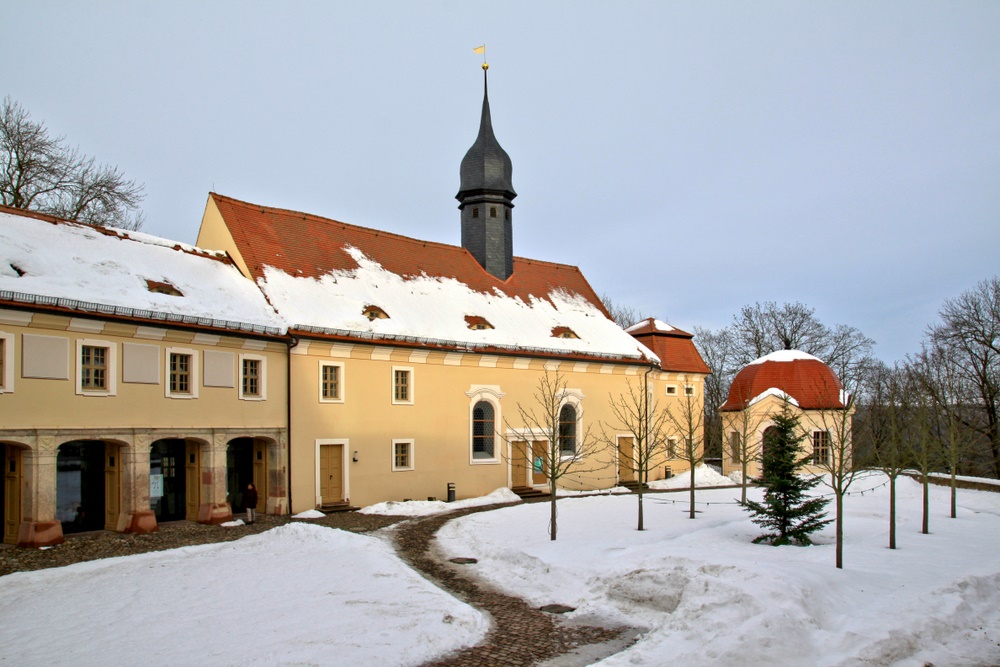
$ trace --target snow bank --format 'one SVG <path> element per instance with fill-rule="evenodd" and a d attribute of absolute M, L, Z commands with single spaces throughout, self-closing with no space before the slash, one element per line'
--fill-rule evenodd
<path fill-rule="evenodd" d="M 390 545 L 380 539 L 298 522 L 235 541 L 89 562 L 62 568 L 4 576 L 0 590 L 0 662 L 28 665 L 270 665 L 281 664 L 418 665 L 484 638 L 490 622 L 483 614 L 440 591 L 397 559 Z"/>
<path fill-rule="evenodd" d="M 578 608 L 569 617 L 618 623 L 647 630 L 635 645 L 598 663 L 603 667 L 676 664 L 710 667 L 753 666 L 954 665 L 994 665 L 1000 652 L 1000 493 L 959 491 L 959 519 L 948 519 L 948 488 L 931 487 L 931 535 L 920 535 L 920 486 L 911 480 L 900 480 L 898 494 L 898 551 L 887 550 L 888 492 L 884 476 L 858 480 L 854 494 L 846 498 L 845 570 L 835 568 L 832 524 L 817 535 L 817 547 L 772 547 L 750 543 L 760 531 L 734 501 L 732 489 L 707 489 L 698 493 L 698 519 L 687 519 L 687 508 L 646 498 L 644 532 L 634 530 L 635 499 L 615 496 L 584 498 L 560 505 L 558 541 L 547 539 L 548 506 L 531 503 L 455 519 L 438 532 L 438 544 L 446 555 L 478 558 L 477 572 L 499 588 L 526 598 L 534 606 L 557 602 Z M 762 498 L 757 488 L 747 491 L 753 500 Z"/>
<path fill-rule="evenodd" d="M 628 494 L 632 491 L 625 487 L 617 486 L 609 489 L 591 490 L 577 490 L 557 489 L 556 497 L 575 497 L 599 495 L 605 495 Z"/>
<path fill-rule="evenodd" d="M 696 488 L 708 487 L 732 486 L 734 482 L 728 477 L 722 475 L 713 468 L 706 465 L 700 465 L 695 468 L 695 484 Z M 658 490 L 683 489 L 690 488 L 690 472 L 686 471 L 667 479 L 648 482 L 649 489 Z"/>
<path fill-rule="evenodd" d="M 327 517 L 323 512 L 314 509 L 310 509 L 291 516 L 291 518 L 296 519 L 319 519 Z"/>
<path fill-rule="evenodd" d="M 399 516 L 425 516 L 444 513 L 466 508 L 497 504 L 520 502 L 521 498 L 507 488 L 499 488 L 485 496 L 460 500 L 450 503 L 442 501 L 389 501 L 368 506 L 359 510 L 360 513 Z"/>

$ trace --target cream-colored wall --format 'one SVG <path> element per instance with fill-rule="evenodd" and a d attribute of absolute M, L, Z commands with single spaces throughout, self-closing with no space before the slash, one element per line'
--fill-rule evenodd
<path fill-rule="evenodd" d="M 798 417 L 803 438 L 800 444 L 800 452 L 803 457 L 812 454 L 812 434 L 816 431 L 830 431 L 831 443 L 831 450 L 835 449 L 837 434 L 841 430 L 837 423 L 837 411 L 804 410 L 776 396 L 768 396 L 748 408 L 749 417 L 745 418 L 742 412 L 722 412 L 722 420 L 724 437 L 723 450 L 723 474 L 742 470 L 742 463 L 732 461 L 729 444 L 730 432 L 742 433 L 745 423 L 753 434 L 753 441 L 756 445 L 757 456 L 748 461 L 747 474 L 751 477 L 757 477 L 761 474 L 760 459 L 760 446 L 764 431 L 774 423 L 772 417 L 787 409 L 793 415 Z M 805 474 L 823 474 L 824 468 L 810 463 L 802 467 L 801 472 Z"/>
<path fill-rule="evenodd" d="M 199 248 L 221 250 L 227 252 L 245 277 L 252 278 L 248 266 L 239 251 L 227 226 L 213 198 L 209 195 L 196 243 Z"/>
<path fill-rule="evenodd" d="M 61 429 L 184 428 L 284 427 L 286 422 L 287 348 L 282 342 L 258 340 L 226 335 L 206 334 L 81 318 L 16 311 L 0 310 L 0 331 L 13 335 L 14 349 L 8 351 L 8 363 L 14 363 L 14 391 L 0 393 L 1 429 Z M 98 341 L 115 350 L 115 394 L 107 397 L 77 394 L 78 340 Z M 22 378 L 22 355 L 24 335 L 47 336 L 68 341 L 68 379 Z M 166 350 L 171 347 L 189 349 L 198 356 L 197 398 L 167 398 L 166 393 Z M 159 382 L 155 384 L 125 383 L 122 379 L 124 342 L 157 346 Z M 240 353 L 259 355 L 266 360 L 266 400 L 239 400 L 240 375 L 239 358 Z M 234 388 L 203 387 L 204 353 L 207 349 L 233 352 Z"/>
<path fill-rule="evenodd" d="M 641 382 L 645 367 L 637 365 L 561 362 L 491 355 L 433 352 L 368 345 L 333 344 L 323 341 L 304 341 L 292 352 L 292 508 L 296 513 L 317 505 L 317 441 L 346 441 L 345 492 L 353 505 L 361 506 L 387 500 L 446 498 L 448 481 L 456 484 L 457 498 L 482 495 L 500 487 L 524 485 L 523 481 L 510 479 L 510 455 L 505 438 L 515 439 L 513 432 L 527 427 L 518 413 L 518 404 L 528 407 L 546 366 L 563 374 L 571 394 L 582 394 L 580 439 L 589 429 L 591 437 L 600 437 L 602 423 L 613 423 L 608 397 L 626 392 L 626 381 Z M 471 411 L 474 399 L 467 395 L 483 385 L 501 393 L 495 447 L 502 452 L 495 463 L 473 463 L 471 459 Z M 593 472 L 563 477 L 560 485 L 572 489 L 608 488 L 617 484 L 615 451 L 606 449 L 596 456 L 601 462 Z M 343 403 L 320 402 L 320 361 L 343 363 Z M 393 367 L 412 368 L 414 397 L 412 406 L 392 404 Z M 392 439 L 414 440 L 414 471 L 392 471 Z M 696 385 L 700 411 L 703 378 L 695 377 L 688 383 Z M 651 479 L 663 477 L 662 460 Z M 654 390 L 663 391 L 662 382 L 654 379 Z M 610 433 L 621 432 L 611 424 Z M 685 468 L 675 464 L 674 473 Z"/>

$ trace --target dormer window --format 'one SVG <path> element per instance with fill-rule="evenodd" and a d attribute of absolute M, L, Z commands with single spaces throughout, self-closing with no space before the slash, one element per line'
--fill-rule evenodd
<path fill-rule="evenodd" d="M 568 327 L 563 326 L 553 327 L 551 335 L 554 337 L 565 339 L 579 339 L 579 337 L 573 330 Z"/>
<path fill-rule="evenodd" d="M 147 289 L 152 293 L 164 294 L 172 296 L 183 296 L 183 294 L 174 286 L 168 282 L 164 281 L 163 282 L 147 279 L 146 281 Z"/>
<path fill-rule="evenodd" d="M 12 263 L 8 264 L 12 270 L 16 273 L 18 277 L 22 277 L 25 275 L 25 271 L 23 270 L 18 266 Z"/>
<path fill-rule="evenodd" d="M 380 307 L 373 305 L 367 305 L 363 311 L 363 315 L 371 321 L 378 319 L 388 319 L 389 315 Z"/>
<path fill-rule="evenodd" d="M 488 330 L 496 328 L 491 323 L 481 316 L 467 315 L 465 317 L 466 324 L 470 330 Z"/>

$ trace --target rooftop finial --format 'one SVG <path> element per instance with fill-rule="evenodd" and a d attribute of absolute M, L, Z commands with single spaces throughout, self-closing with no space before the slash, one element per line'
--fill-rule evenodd
<path fill-rule="evenodd" d="M 482 70 L 488 70 L 489 66 L 486 60 L 486 48 L 485 44 L 480 46 L 473 49 L 474 53 L 478 54 L 482 54 L 484 58 L 483 59 Z"/>

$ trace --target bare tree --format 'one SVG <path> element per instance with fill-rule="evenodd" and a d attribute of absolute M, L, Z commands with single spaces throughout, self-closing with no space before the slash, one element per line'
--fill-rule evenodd
<path fill-rule="evenodd" d="M 550 493 L 550 513 L 549 532 L 551 541 L 557 540 L 557 492 L 560 480 L 570 474 L 586 474 L 607 466 L 607 462 L 603 462 L 596 456 L 601 450 L 599 440 L 591 436 L 589 426 L 582 434 L 578 430 L 583 417 L 582 407 L 567 401 L 571 394 L 565 376 L 558 371 L 546 370 L 539 379 L 533 394 L 533 401 L 526 405 L 518 402 L 517 411 L 522 426 L 514 428 L 508 421 L 508 444 L 540 473 L 544 474 Z M 544 446 L 541 453 L 532 447 L 534 437 L 544 438 Z"/>
<path fill-rule="evenodd" d="M 946 351 L 956 373 L 973 391 L 977 415 L 972 419 L 965 419 L 963 423 L 977 431 L 985 438 L 990 454 L 992 474 L 1000 479 L 1000 278 L 995 277 L 981 282 L 955 299 L 946 300 L 940 312 L 941 323 L 929 329 L 928 335 L 934 345 Z"/>
<path fill-rule="evenodd" d="M 637 323 L 644 318 L 637 309 L 631 307 L 614 301 L 611 296 L 606 293 L 600 296 L 600 300 L 612 318 L 621 328 L 626 329 Z"/>
<path fill-rule="evenodd" d="M 939 443 L 933 435 L 937 420 L 936 409 L 932 397 L 923 389 L 918 366 L 910 360 L 905 366 L 906 384 L 904 395 L 908 397 L 906 408 L 906 418 L 910 427 L 907 439 L 907 456 L 919 474 L 919 478 L 923 491 L 921 533 L 929 534 L 929 476 L 941 464 L 941 452 Z"/>
<path fill-rule="evenodd" d="M 704 412 L 701 402 L 697 400 L 692 391 L 686 387 L 683 395 L 679 396 L 676 403 L 667 407 L 667 415 L 674 431 L 681 439 L 672 452 L 668 452 L 668 456 L 684 460 L 689 466 L 690 481 L 689 498 L 689 519 L 695 519 L 695 468 L 704 461 L 704 450 L 702 439 L 704 420 Z"/>
<path fill-rule="evenodd" d="M 725 403 L 733 378 L 738 370 L 734 357 L 733 335 L 731 329 L 725 328 L 716 331 L 694 327 L 694 342 L 702 358 L 710 369 L 710 374 L 705 378 L 704 387 L 705 433 L 705 451 L 723 456 L 724 438 L 719 408 Z"/>
<path fill-rule="evenodd" d="M 870 446 L 870 455 L 867 463 L 887 476 L 889 481 L 889 549 L 896 549 L 896 483 L 898 478 L 907 468 L 906 446 L 909 430 L 911 425 L 908 416 L 909 397 L 905 393 L 907 384 L 899 366 L 891 368 L 879 363 L 871 369 L 867 384 L 869 391 L 861 433 L 866 437 Z"/>
<path fill-rule="evenodd" d="M 67 145 L 63 137 L 52 138 L 43 124 L 32 120 L 29 113 L 7 96 L 0 107 L 0 203 L 15 208 L 44 212 L 68 220 L 137 231 L 143 222 L 139 205 L 143 198 L 143 186 L 126 178 L 116 167 L 96 163 L 94 159 Z"/>
<path fill-rule="evenodd" d="M 833 491 L 835 498 L 836 567 L 843 570 L 844 499 L 850 487 L 864 469 L 855 466 L 852 447 L 853 439 L 853 415 L 855 411 L 855 399 L 856 393 L 827 387 L 817 387 L 821 395 L 837 395 L 837 390 L 840 390 L 841 408 L 825 408 L 818 411 L 818 421 L 822 429 L 812 433 L 812 464 L 823 471 L 822 482 Z"/>
<path fill-rule="evenodd" d="M 861 376 L 864 365 L 870 362 L 874 341 L 855 328 L 845 325 L 838 325 L 832 328 L 826 326 L 815 317 L 815 310 L 801 303 L 785 303 L 779 306 L 774 302 L 757 303 L 751 306 L 744 306 L 730 326 L 733 337 L 735 357 L 740 366 L 773 352 L 784 349 L 796 349 L 818 357 L 831 367 L 842 381 L 853 386 Z"/>
<path fill-rule="evenodd" d="M 616 450 L 618 465 L 630 472 L 637 484 L 638 517 L 637 530 L 644 531 L 643 493 L 651 468 L 666 456 L 666 428 L 668 424 L 668 414 L 655 396 L 649 381 L 649 371 L 641 383 L 628 381 L 626 393 L 609 399 L 609 407 L 615 421 L 601 426 L 601 439 L 609 449 Z M 616 433 L 622 431 L 631 434 L 632 442 L 631 451 L 626 451 Z"/>
<path fill-rule="evenodd" d="M 741 503 L 745 505 L 747 500 L 748 473 L 749 463 L 760 458 L 763 440 L 758 435 L 759 429 L 768 418 L 766 414 L 755 415 L 751 403 L 752 397 L 747 397 L 740 402 L 744 408 L 732 414 L 729 420 L 730 429 L 728 433 L 726 452 L 732 461 L 741 464 Z"/>

